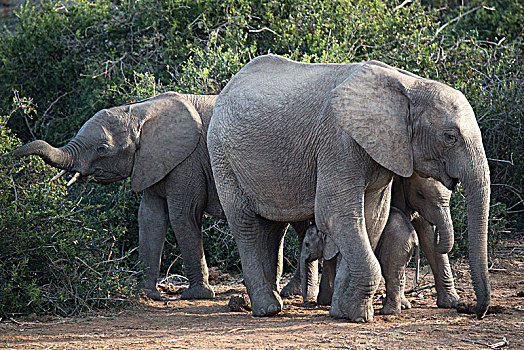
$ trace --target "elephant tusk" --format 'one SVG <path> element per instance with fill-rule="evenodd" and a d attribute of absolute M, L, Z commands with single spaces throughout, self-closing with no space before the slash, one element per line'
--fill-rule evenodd
<path fill-rule="evenodd" d="M 52 182 L 58 179 L 63 176 L 66 172 L 66 170 L 62 170 L 54 176 L 50 181 L 51 182 Z"/>
<path fill-rule="evenodd" d="M 76 172 L 72 179 L 65 185 L 68 187 L 72 185 L 72 184 L 76 182 L 81 175 L 79 172 Z"/>

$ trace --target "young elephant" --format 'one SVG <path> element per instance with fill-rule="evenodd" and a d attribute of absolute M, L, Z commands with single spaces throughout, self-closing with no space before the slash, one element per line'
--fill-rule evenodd
<path fill-rule="evenodd" d="M 437 306 L 443 308 L 454 308 L 458 305 L 459 297 L 456 291 L 452 273 L 447 254 L 438 252 L 435 248 L 436 244 L 441 244 L 451 247 L 454 241 L 453 227 L 449 205 L 451 191 L 437 181 L 431 178 L 423 178 L 415 172 L 410 178 L 395 177 L 392 189 L 392 205 L 404 212 L 410 220 L 417 233 L 421 248 L 430 265 L 434 277 L 437 294 Z"/>
<path fill-rule="evenodd" d="M 131 177 L 131 184 L 134 191 L 143 192 L 139 210 L 139 257 L 146 269 L 144 291 L 151 299 L 160 300 L 161 296 L 155 286 L 159 273 L 161 254 L 169 222 L 172 226 L 183 257 L 185 271 L 190 283 L 189 288 L 182 293 L 182 299 L 213 298 L 214 293 L 208 282 L 208 271 L 203 250 L 201 232 L 201 219 L 204 211 L 215 217 L 224 218 L 212 175 L 205 136 L 217 96 L 186 95 L 168 92 L 142 101 L 99 111 L 85 123 L 74 138 L 65 147 L 55 148 L 40 139 L 16 149 L 12 154 L 18 157 L 39 154 L 49 165 L 77 173 L 73 179 L 90 176 L 100 183 L 109 183 Z"/>
<path fill-rule="evenodd" d="M 386 299 L 383 307 L 379 312 L 383 314 L 390 314 L 399 313 L 402 308 L 412 308 L 404 293 L 405 271 L 414 249 L 418 244 L 417 236 L 413 227 L 405 214 L 396 208 L 392 206 L 387 223 L 375 250 L 375 254 L 381 266 L 382 272 L 386 285 Z M 300 267 L 301 265 L 302 291 L 304 302 L 309 300 L 308 282 L 310 278 L 305 267 L 308 262 L 324 258 L 324 262 L 320 287 L 320 292 L 317 298 L 318 305 L 331 305 L 336 269 L 336 257 L 339 251 L 331 239 L 319 230 L 314 224 L 307 229 L 302 245 Z"/>

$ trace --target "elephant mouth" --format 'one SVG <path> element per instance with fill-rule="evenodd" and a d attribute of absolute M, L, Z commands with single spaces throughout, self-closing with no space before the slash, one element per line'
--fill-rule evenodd
<path fill-rule="evenodd" d="M 444 177 L 444 178 L 440 180 L 436 178 L 435 177 L 436 180 L 441 182 L 448 190 L 453 191 L 457 188 L 456 187 L 460 181 L 458 178 L 454 178 L 447 176 Z M 423 178 L 426 178 L 433 177 L 420 171 L 418 171 L 418 175 Z"/>
<path fill-rule="evenodd" d="M 92 180 L 96 183 L 106 185 L 104 184 L 108 184 L 125 179 L 126 177 L 119 174 L 105 171 L 100 169 L 96 169 L 88 174 L 83 174 L 76 171 L 72 179 L 68 182 L 67 186 L 69 186 L 76 182 L 80 183 L 84 183 L 88 182 Z M 65 171 L 58 174 L 52 179 L 55 180 L 62 176 L 66 171 Z"/>
<path fill-rule="evenodd" d="M 459 179 L 455 178 L 449 178 L 448 180 L 443 183 L 446 188 L 452 191 L 454 191 L 459 182 Z"/>
<path fill-rule="evenodd" d="M 103 184 L 107 184 L 125 179 L 125 176 L 123 176 L 117 173 L 109 172 L 104 170 L 98 169 L 96 169 L 93 173 L 89 175 L 89 176 L 93 178 L 96 183 Z"/>

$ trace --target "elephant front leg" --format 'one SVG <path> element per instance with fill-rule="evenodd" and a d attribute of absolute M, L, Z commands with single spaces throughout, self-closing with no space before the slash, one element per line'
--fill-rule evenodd
<path fill-rule="evenodd" d="M 144 192 L 139 208 L 139 213 L 138 217 L 139 225 L 139 259 L 145 271 L 144 272 L 143 290 L 148 297 L 154 300 L 161 300 L 163 299 L 156 287 L 156 282 L 159 274 L 161 259 L 161 255 L 168 227 L 168 219 L 167 206 L 165 200 L 151 193 L 147 188 Z"/>
<path fill-rule="evenodd" d="M 331 305 L 334 288 L 334 283 L 336 271 L 337 257 L 332 259 L 325 259 L 323 263 L 322 272 L 317 300 L 318 305 Z"/>
<path fill-rule="evenodd" d="M 315 207 L 315 216 L 317 225 L 320 230 L 330 235 L 340 252 L 335 279 L 333 296 L 330 311 L 330 316 L 338 318 L 345 318 L 357 322 L 369 322 L 373 320 L 373 297 L 381 279 L 380 266 L 372 250 L 367 234 L 364 221 L 363 206 L 347 209 L 344 213 L 340 213 L 341 203 L 347 202 L 347 198 L 342 198 L 340 202 L 331 204 L 330 201 L 317 201 Z M 347 216 L 348 212 L 354 216 Z"/>
<path fill-rule="evenodd" d="M 434 227 L 421 217 L 417 217 L 412 222 L 418 236 L 421 248 L 429 263 L 434 277 L 437 294 L 437 306 L 441 308 L 456 308 L 460 299 L 460 298 L 455 288 L 453 276 L 451 268 L 447 254 L 441 254 L 436 251 L 434 244 L 435 238 L 434 239 L 435 233 Z"/>

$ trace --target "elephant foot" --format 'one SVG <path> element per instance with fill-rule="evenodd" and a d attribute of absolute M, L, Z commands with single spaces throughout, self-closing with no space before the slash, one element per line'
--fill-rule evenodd
<path fill-rule="evenodd" d="M 215 297 L 215 294 L 213 290 L 210 286 L 206 285 L 198 285 L 194 286 L 190 285 L 190 287 L 182 292 L 181 297 L 181 299 L 187 300 L 196 299 L 211 299 Z"/>
<path fill-rule="evenodd" d="M 317 298 L 317 303 L 318 305 L 327 306 L 331 305 L 332 299 L 332 293 L 323 293 L 322 290 L 321 290 Z"/>
<path fill-rule="evenodd" d="M 346 298 L 343 300 L 338 300 L 338 307 L 335 306 L 336 303 L 332 303 L 330 310 L 330 316 L 337 318 L 344 318 L 357 323 L 373 322 L 373 314 L 374 312 L 372 302 L 372 298 L 366 298 L 363 300 L 355 300 L 355 298 Z"/>
<path fill-rule="evenodd" d="M 379 310 L 379 314 L 383 315 L 387 315 L 400 314 L 401 312 L 402 307 L 402 303 L 398 303 L 387 301 L 385 301 L 383 308 Z"/>
<path fill-rule="evenodd" d="M 258 295 L 250 295 L 251 303 L 251 307 L 253 316 L 260 317 L 266 317 L 274 315 L 278 313 L 282 310 L 282 301 L 279 295 L 275 290 L 271 293 L 258 293 Z"/>
<path fill-rule="evenodd" d="M 318 285 L 313 285 L 315 286 L 309 286 L 307 290 L 307 294 L 304 299 L 304 295 L 303 297 L 303 301 L 305 302 L 312 301 L 316 300 L 319 293 L 319 289 Z"/>
<path fill-rule="evenodd" d="M 299 279 L 292 278 L 281 291 L 280 294 L 281 297 L 288 297 L 296 295 L 301 295 L 301 283 Z"/>
<path fill-rule="evenodd" d="M 384 315 L 389 315 L 400 314 L 401 312 L 401 307 L 393 305 L 387 304 L 385 305 L 384 305 L 382 309 L 379 310 L 379 314 Z"/>
<path fill-rule="evenodd" d="M 445 293 L 438 293 L 437 298 L 437 306 L 440 308 L 457 308 L 460 298 L 456 291 L 451 291 L 453 292 Z"/>
<path fill-rule="evenodd" d="M 156 288 L 152 289 L 148 288 L 144 288 L 143 291 L 146 295 L 148 297 L 153 300 L 158 301 L 162 301 L 166 300 Z"/>

